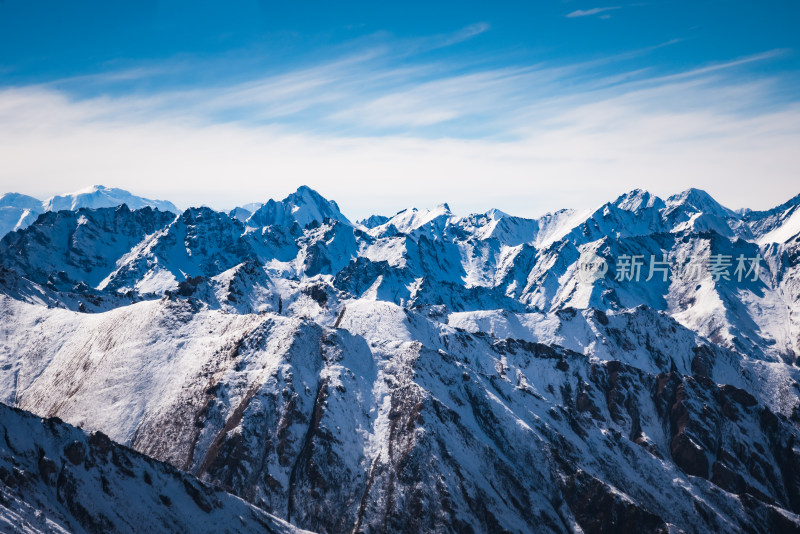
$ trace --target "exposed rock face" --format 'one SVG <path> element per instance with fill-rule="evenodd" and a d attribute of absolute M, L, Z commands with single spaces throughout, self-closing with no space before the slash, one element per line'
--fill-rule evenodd
<path fill-rule="evenodd" d="M 7 235 L 0 243 L 0 254 L 3 258 L 3 265 L 18 272 L 34 282 L 58 290 L 77 289 L 82 282 L 89 289 L 98 286 L 114 267 L 118 258 L 128 252 L 148 236 L 159 230 L 174 219 L 174 215 L 146 208 L 133 212 L 125 206 L 97 210 L 83 209 L 76 211 L 48 212 L 40 216 L 36 223 L 25 230 Z"/>
<path fill-rule="evenodd" d="M 641 508 L 634 503 L 618 495 L 599 480 L 580 471 L 567 478 L 565 486 L 565 498 L 570 509 L 574 511 L 576 520 L 585 533 L 619 532 L 649 532 L 666 534 L 669 530 L 668 525 L 657 516 Z"/>
<path fill-rule="evenodd" d="M 795 531 L 800 529 L 799 395 L 797 366 L 800 244 L 795 240 L 768 243 L 765 236 L 791 232 L 791 221 L 775 211 L 737 215 L 696 190 L 664 200 L 636 190 L 588 214 L 561 212 L 536 220 L 519 219 L 496 211 L 457 219 L 445 204 L 431 211 L 408 210 L 369 228 L 350 224 L 334 204 L 304 190 L 287 199 L 266 204 L 244 220 L 203 208 L 166 218 L 153 210 L 106 209 L 48 214 L 0 242 L 0 399 L 43 416 L 57 416 L 182 469 L 300 527 L 319 532 L 624 532 Z M 757 279 L 624 283 L 609 276 L 587 285 L 576 277 L 576 263 L 587 250 L 614 263 L 623 254 L 667 255 L 680 261 L 693 254 L 761 255 L 765 269 Z M 51 478 L 55 465 L 79 465 L 89 449 L 66 448 L 61 458 L 37 458 L 38 471 Z"/>
<path fill-rule="evenodd" d="M 102 533 L 145 532 L 256 532 L 291 533 L 300 531 L 255 507 L 179 471 L 112 442 L 108 437 L 98 432 L 88 435 L 56 419 L 43 420 L 31 414 L 0 404 L 0 510 L 0 530 L 7 532 L 47 533 L 80 532 Z"/>

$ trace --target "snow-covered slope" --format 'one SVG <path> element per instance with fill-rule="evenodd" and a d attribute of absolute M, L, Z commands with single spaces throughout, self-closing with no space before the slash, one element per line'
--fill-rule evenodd
<path fill-rule="evenodd" d="M 636 529 L 729 530 L 798 528 L 793 495 L 800 475 L 789 461 L 797 400 L 797 370 L 742 360 L 740 355 L 714 346 L 665 317 L 645 309 L 616 314 L 563 312 L 541 317 L 517 318 L 524 326 L 509 339 L 500 324 L 479 326 L 475 312 L 448 321 L 468 327 L 474 334 L 439 322 L 436 311 L 417 313 L 383 301 L 337 301 L 301 287 L 317 311 L 298 319 L 288 303 L 286 314 L 242 315 L 199 309 L 188 299 L 143 302 L 98 315 L 53 310 L 6 300 L 4 327 L 14 333 L 6 342 L 6 400 L 43 415 L 56 414 L 88 429 L 104 429 L 111 437 L 216 484 L 304 528 L 328 532 L 352 530 L 446 531 L 461 523 L 479 530 L 560 531 L 575 523 L 589 530 L 596 519 L 610 532 L 624 521 Z M 552 344 L 572 345 L 576 352 Z M 513 338 L 540 339 L 544 344 Z"/>
<path fill-rule="evenodd" d="M 192 208 L 176 216 L 152 209 L 102 208 L 50 213 L 0 241 L 0 401 L 94 430 L 217 485 L 298 526 L 319 532 L 531 532 L 617 532 L 800 531 L 800 492 L 800 370 L 800 241 L 792 236 L 798 198 L 765 212 L 731 211 L 700 190 L 689 190 L 664 200 L 637 189 L 585 212 L 564 210 L 529 220 L 495 210 L 460 217 L 445 205 L 351 224 L 332 202 L 304 186 L 282 201 L 269 201 L 251 214 Z M 718 255 L 733 262 L 727 279 L 702 269 L 691 279 L 647 273 L 650 256 L 679 267 Z M 645 259 L 639 281 L 614 277 L 631 255 Z M 581 266 L 586 257 L 605 259 L 609 272 L 587 280 Z M 760 258 L 760 271 L 736 278 L 737 257 Z"/>
<path fill-rule="evenodd" d="M 784 243 L 800 235 L 800 194 L 785 203 L 770 210 L 762 212 L 748 212 L 743 217 L 749 222 L 753 232 L 760 244 L 779 243 Z"/>
<path fill-rule="evenodd" d="M 167 465 L 153 460 L 115 443 L 101 433 L 87 434 L 56 419 L 41 419 L 29 413 L 0 404 L 0 517 L 0 531 L 29 534 L 182 532 L 203 533 L 301 533 L 298 529 L 229 494 L 205 484 Z"/>

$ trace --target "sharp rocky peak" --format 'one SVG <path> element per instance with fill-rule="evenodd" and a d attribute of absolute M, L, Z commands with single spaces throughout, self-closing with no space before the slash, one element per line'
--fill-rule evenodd
<path fill-rule="evenodd" d="M 651 208 L 662 209 L 665 205 L 664 201 L 660 198 L 643 189 L 634 189 L 618 197 L 612 204 L 616 207 L 623 210 L 635 212 L 642 209 Z"/>
<path fill-rule="evenodd" d="M 315 223 L 320 223 L 326 218 L 338 221 L 349 225 L 350 221 L 341 212 L 336 202 L 327 199 L 311 188 L 304 185 L 280 201 L 270 200 L 254 212 L 247 220 L 248 226 L 259 227 L 278 225 L 285 225 L 290 226 L 296 222 L 302 227 Z"/>
<path fill-rule="evenodd" d="M 736 213 L 717 202 L 710 194 L 703 190 L 695 188 L 691 188 L 679 193 L 671 196 L 667 199 L 666 204 L 667 212 L 672 212 L 678 210 L 704 213 L 710 215 L 725 217 L 737 217 Z"/>

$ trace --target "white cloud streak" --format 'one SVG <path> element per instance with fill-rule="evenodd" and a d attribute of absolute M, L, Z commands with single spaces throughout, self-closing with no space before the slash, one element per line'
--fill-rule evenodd
<path fill-rule="evenodd" d="M 375 212 L 391 214 L 412 204 L 421 207 L 447 201 L 458 212 L 482 211 L 495 207 L 511 213 L 531 216 L 562 207 L 589 207 L 638 186 L 664 196 L 688 187 L 702 187 L 731 207 L 767 208 L 797 194 L 796 171 L 800 163 L 800 105 L 791 102 L 764 108 L 771 87 L 769 79 L 744 82 L 735 69 L 771 56 L 765 55 L 666 76 L 645 78 L 640 71 L 599 77 L 585 73 L 590 66 L 528 67 L 464 71 L 458 66 L 419 64 L 400 67 L 376 54 L 367 53 L 233 85 L 139 95 L 128 94 L 79 98 L 52 85 L 0 89 L 0 191 L 14 190 L 42 197 L 96 183 L 119 186 L 149 197 L 169 199 L 184 206 L 206 203 L 218 208 L 283 196 L 303 183 L 338 201 L 347 215 L 357 218 Z"/>
<path fill-rule="evenodd" d="M 601 7 L 584 10 L 576 10 L 571 12 L 566 15 L 567 18 L 574 18 L 598 15 L 609 11 L 621 9 L 621 6 L 613 6 L 609 7 Z"/>

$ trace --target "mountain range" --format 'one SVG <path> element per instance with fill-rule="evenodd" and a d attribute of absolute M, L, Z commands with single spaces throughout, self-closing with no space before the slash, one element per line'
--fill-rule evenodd
<path fill-rule="evenodd" d="M 51 211 L 74 210 L 81 208 L 88 208 L 93 209 L 107 207 L 115 207 L 125 204 L 131 209 L 139 209 L 147 206 L 177 214 L 179 211 L 171 202 L 147 199 L 133 195 L 127 191 L 116 188 L 108 188 L 101 185 L 95 185 L 76 192 L 53 196 L 43 201 L 30 196 L 18 193 L 8 193 L 0 196 L 0 237 L 10 232 L 28 227 L 42 213 Z"/>
<path fill-rule="evenodd" d="M 57 417 L 88 432 L 101 433 L 127 453 L 228 493 L 220 502 L 243 498 L 249 514 L 270 514 L 299 528 L 317 532 L 755 532 L 800 531 L 800 375 L 800 195 L 769 211 L 731 210 L 693 188 L 664 199 L 637 189 L 591 210 L 561 210 L 530 220 L 498 211 L 457 217 L 446 204 L 351 222 L 331 200 L 304 186 L 284 199 L 242 206 L 226 213 L 203 207 L 179 211 L 172 205 L 97 186 L 83 193 L 42 202 L 15 193 L 1 197 L 0 209 L 6 234 L 0 242 L 0 402 L 42 417 Z M 63 505 L 46 486 L 41 470 L 33 490 L 15 495 L 12 510 L 34 510 L 66 526 Z M 2 423 L 14 429 L 21 419 L 49 444 L 52 423 L 3 407 Z M 589 256 L 609 270 L 587 281 L 583 270 Z M 9 466 L 30 457 L 7 439 Z M 643 261 L 641 278 L 620 276 L 636 257 Z M 692 266 L 701 265 L 692 277 L 680 277 L 671 268 Z M 120 469 L 108 467 L 102 476 L 119 485 Z M 649 272 L 657 259 L 670 273 Z M 736 273 L 738 259 L 747 260 L 747 272 Z M 708 265 L 722 262 L 730 269 L 714 272 Z M 33 532 L 50 530 L 28 518 Z"/>

